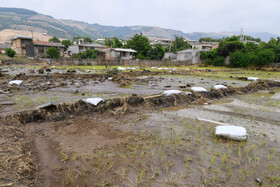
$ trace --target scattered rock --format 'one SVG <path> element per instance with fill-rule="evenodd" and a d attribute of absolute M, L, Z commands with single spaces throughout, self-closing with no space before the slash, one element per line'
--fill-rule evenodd
<path fill-rule="evenodd" d="M 44 74 L 44 69 L 39 69 L 38 72 L 40 74 Z"/>
<path fill-rule="evenodd" d="M 51 72 L 52 70 L 50 68 L 46 68 L 46 72 Z"/>
<path fill-rule="evenodd" d="M 179 85 L 179 88 L 186 88 L 186 85 Z"/>
<path fill-rule="evenodd" d="M 29 69 L 28 72 L 28 74 L 34 74 L 36 72 L 32 69 Z"/>

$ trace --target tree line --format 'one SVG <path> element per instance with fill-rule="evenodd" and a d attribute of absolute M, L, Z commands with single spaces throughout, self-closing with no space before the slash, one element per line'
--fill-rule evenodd
<path fill-rule="evenodd" d="M 203 52 L 200 57 L 205 65 L 224 66 L 225 64 L 225 58 L 229 56 L 229 67 L 242 67 L 259 66 L 266 65 L 270 63 L 280 63 L 280 37 L 275 38 L 271 38 L 270 41 L 266 42 L 261 41 L 258 39 L 250 38 L 254 41 L 259 41 L 258 43 L 250 42 L 244 43 L 240 41 L 238 36 L 233 36 L 231 37 L 225 38 L 219 41 L 219 47 L 208 52 Z"/>

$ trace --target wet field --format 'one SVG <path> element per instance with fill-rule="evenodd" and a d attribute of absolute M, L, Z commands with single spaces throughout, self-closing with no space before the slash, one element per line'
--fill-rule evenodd
<path fill-rule="evenodd" d="M 111 74 L 102 70 L 79 70 L 67 73 L 68 69 L 51 68 L 49 73 L 39 74 L 35 68 L 15 68 L 10 72 L 9 67 L 5 67 L 8 71 L 3 73 L 0 86 L 1 134 L 1 157 L 0 184 L 5 186 L 195 186 L 280 186 L 280 149 L 279 144 L 280 138 L 280 92 L 279 85 L 275 83 L 262 83 L 265 77 L 274 82 L 278 77 L 279 72 L 265 72 L 257 71 L 252 74 L 246 70 L 202 70 L 170 69 L 149 72 L 142 69 L 124 72 L 119 72 L 110 79 Z M 215 136 L 215 127 L 220 124 L 227 124 L 245 127 L 249 138 L 242 142 L 224 139 Z M 190 91 L 193 86 L 205 87 L 209 93 L 192 93 L 187 96 L 161 96 L 165 90 L 180 90 L 183 94 Z M 78 100 L 92 97 L 100 97 L 106 100 L 97 107 L 93 107 Z M 58 109 L 47 109 L 35 110 L 37 106 L 51 101 L 58 105 Z M 239 77 L 256 76 L 257 72 L 261 78 L 260 83 L 244 80 Z M 222 92 L 211 89 L 218 84 L 223 84 L 232 91 Z M 20 86 L 8 86 L 8 82 L 13 79 L 24 81 Z M 36 72 L 30 74 L 30 69 Z"/>

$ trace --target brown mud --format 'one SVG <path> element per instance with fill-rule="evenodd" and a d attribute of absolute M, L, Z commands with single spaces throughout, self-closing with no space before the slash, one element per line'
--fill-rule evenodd
<path fill-rule="evenodd" d="M 69 103 L 62 103 L 43 109 L 32 109 L 5 115 L 0 118 L 0 138 L 1 151 L 0 186 L 167 186 L 259 186 L 263 184 L 269 186 L 276 186 L 280 184 L 280 156 L 278 133 L 280 120 L 277 116 L 280 112 L 258 111 L 252 104 L 248 104 L 245 96 L 252 97 L 255 103 L 258 99 L 254 94 L 280 87 L 280 83 L 275 81 L 258 81 L 239 87 L 228 86 L 228 89 L 217 90 L 213 89 L 204 93 L 181 94 L 168 96 L 161 96 L 148 99 L 140 94 L 114 98 L 107 98 L 96 107 L 81 100 Z M 250 135 L 248 141 L 242 143 L 216 138 L 214 134 L 215 124 L 197 120 L 201 116 L 208 119 L 245 126 Z M 108 81 L 104 75 L 56 75 L 19 75 L 29 81 L 54 79 L 50 82 L 67 82 L 66 85 L 71 84 L 71 79 L 86 79 L 97 82 L 103 82 Z M 113 81 L 125 87 L 135 83 L 142 84 L 147 84 L 146 79 L 160 82 L 160 78 L 142 78 L 150 73 L 137 72 L 131 72 L 115 76 Z M 273 96 L 265 98 L 269 103 L 266 109 L 272 106 L 278 108 L 277 97 L 278 91 L 273 90 Z M 23 93 L 25 88 L 13 87 L 6 91 L 13 93 Z M 247 103 L 243 107 L 237 108 L 241 101 Z M 48 89 L 64 89 L 63 84 L 57 87 Z M 8 80 L 1 80 L 4 86 Z M 270 122 L 264 119 L 271 118 Z"/>

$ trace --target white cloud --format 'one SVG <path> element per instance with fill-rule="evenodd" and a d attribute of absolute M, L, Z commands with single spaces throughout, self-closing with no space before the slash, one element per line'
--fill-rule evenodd
<path fill-rule="evenodd" d="M 265 31 L 280 34 L 280 27 L 278 23 L 280 4 L 280 0 L 214 0 L 143 0 L 139 1 L 131 0 L 81 0 L 77 1 L 63 0 L 58 0 L 54 1 L 48 0 L 1 0 L 0 6 L 11 7 L 20 7 L 34 10 L 38 12 L 52 16 L 56 18 L 71 19 L 106 25 L 124 26 L 139 25 L 151 25 L 181 30 L 185 32 L 192 32 L 196 31 L 200 32 L 239 31 L 242 26 L 247 31 Z"/>

